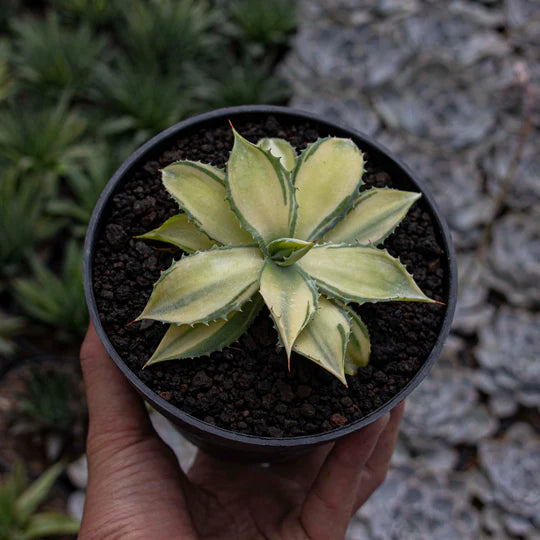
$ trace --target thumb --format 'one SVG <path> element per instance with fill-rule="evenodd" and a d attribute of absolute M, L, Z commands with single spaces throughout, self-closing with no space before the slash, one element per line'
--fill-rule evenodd
<path fill-rule="evenodd" d="M 83 518 L 79 538 L 83 540 L 109 538 L 196 538 L 189 516 L 185 492 L 189 486 L 189 482 L 181 470 L 172 451 L 161 441 L 154 431 L 142 401 L 113 362 L 101 343 L 91 323 L 81 349 L 81 364 L 86 387 L 89 413 L 89 425 L 87 445 L 88 469 L 89 474 Z"/>
<path fill-rule="evenodd" d="M 153 429 L 142 401 L 109 356 L 98 336 L 91 322 L 80 352 L 81 366 L 85 383 L 89 414 L 89 445 L 97 438 L 112 444 L 120 439 L 126 443 L 154 434 Z"/>

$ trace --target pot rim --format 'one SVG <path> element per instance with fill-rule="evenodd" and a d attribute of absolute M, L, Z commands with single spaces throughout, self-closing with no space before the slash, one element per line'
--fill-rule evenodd
<path fill-rule="evenodd" d="M 263 105 L 245 105 L 218 109 L 191 117 L 176 124 L 159 133 L 136 150 L 118 169 L 108 182 L 94 208 L 86 235 L 83 254 L 83 279 L 85 294 L 90 316 L 101 341 L 117 366 L 141 395 L 157 409 L 196 430 L 206 432 L 214 437 L 253 447 L 307 447 L 333 441 L 351 433 L 371 423 L 389 411 L 410 394 L 426 376 L 439 355 L 450 328 L 455 309 L 457 294 L 457 269 L 455 253 L 448 226 L 432 196 L 423 184 L 405 164 L 382 145 L 364 133 L 328 120 L 312 113 L 288 107 Z M 407 384 L 391 399 L 359 420 L 323 433 L 290 437 L 265 437 L 239 433 L 209 424 L 172 405 L 144 384 L 122 359 L 110 341 L 101 323 L 93 289 L 93 262 L 100 223 L 109 199 L 126 173 L 146 154 L 172 136 L 203 123 L 233 116 L 247 116 L 251 114 L 260 115 L 265 114 L 311 121 L 335 131 L 345 132 L 362 141 L 384 155 L 386 159 L 402 170 L 420 190 L 432 213 L 448 259 L 448 299 L 442 324 L 436 341 L 427 359 Z"/>

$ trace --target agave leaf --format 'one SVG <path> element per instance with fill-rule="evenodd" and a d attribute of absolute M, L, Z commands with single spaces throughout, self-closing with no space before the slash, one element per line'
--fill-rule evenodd
<path fill-rule="evenodd" d="M 149 301 L 144 310 L 136 320 L 151 319 L 180 325 L 185 324 L 206 323 L 226 316 L 231 312 L 239 309 L 258 289 L 258 278 L 264 262 L 260 250 L 256 247 L 234 247 L 229 246 L 217 248 L 187 256 L 172 264 L 170 268 L 163 272 L 155 285 Z"/>
<path fill-rule="evenodd" d="M 220 169 L 204 164 L 187 161 L 179 161 L 165 167 L 162 171 L 162 179 L 165 187 L 178 203 L 200 228 L 211 238 L 225 245 L 244 245 L 253 243 L 253 239 L 247 231 L 241 228 L 240 224 L 226 200 L 226 190 L 223 180 L 223 173 Z"/>
<path fill-rule="evenodd" d="M 296 262 L 302 257 L 313 247 L 314 243 L 291 238 L 279 238 L 269 243 L 267 247 L 269 255 L 273 262 L 281 266 L 288 266 Z"/>
<path fill-rule="evenodd" d="M 266 245 L 277 238 L 290 237 L 296 216 L 296 206 L 293 187 L 288 172 L 282 167 L 278 158 L 249 142 L 234 131 L 234 144 L 227 167 L 227 174 L 225 180 L 228 190 L 228 198 L 233 210 L 244 227 L 249 230 L 258 241 L 262 248 L 266 253 Z"/>
<path fill-rule="evenodd" d="M 31 517 L 24 535 L 24 539 L 39 539 L 50 536 L 65 535 L 73 535 L 78 533 L 80 526 L 80 522 L 66 514 L 55 512 L 42 512 Z"/>
<path fill-rule="evenodd" d="M 355 243 L 376 245 L 382 243 L 395 229 L 406 215 L 413 203 L 421 197 L 421 193 L 410 192 L 384 188 L 372 188 L 360 194 L 356 200 L 354 207 L 343 220 L 336 224 L 336 226 L 326 233 L 322 240 L 337 243 Z"/>
<path fill-rule="evenodd" d="M 371 347 L 369 332 L 366 326 L 356 312 L 348 306 L 340 306 L 345 310 L 351 321 L 351 331 L 346 351 L 345 362 L 345 373 L 349 375 L 355 375 L 360 367 L 366 366 L 369 362 Z"/>
<path fill-rule="evenodd" d="M 19 522 L 26 523 L 29 518 L 46 498 L 55 482 L 63 470 L 63 464 L 57 463 L 48 469 L 37 478 L 18 498 L 15 504 L 15 510 L 17 514 Z"/>
<path fill-rule="evenodd" d="M 214 166 L 210 164 L 198 161 L 199 162 L 188 162 L 189 163 L 193 163 L 198 167 L 207 171 L 209 175 L 213 176 L 214 178 L 218 180 L 224 185 L 225 174 L 225 170 Z"/>
<path fill-rule="evenodd" d="M 313 281 L 297 266 L 279 266 L 268 260 L 261 273 L 260 280 L 260 292 L 274 320 L 289 359 L 294 342 L 299 334 L 312 318 L 317 308 L 319 293 Z"/>
<path fill-rule="evenodd" d="M 364 170 L 364 162 L 362 154 L 352 140 L 336 138 L 321 139 L 310 145 L 303 151 L 297 163 L 293 176 L 293 181 L 297 190 L 296 195 L 298 206 L 298 215 L 295 230 L 292 236 L 306 240 L 315 240 L 319 238 L 335 224 L 351 207 L 360 187 Z"/>
<path fill-rule="evenodd" d="M 279 138 L 262 138 L 256 145 L 263 149 L 263 150 L 271 152 L 273 156 L 280 158 L 281 164 L 288 172 L 292 172 L 296 165 L 297 156 L 294 148 L 286 140 Z"/>
<path fill-rule="evenodd" d="M 371 247 L 343 244 L 330 244 L 317 245 L 297 263 L 315 280 L 320 290 L 329 296 L 345 302 L 357 302 L 357 303 L 401 300 L 427 302 L 435 302 L 424 295 L 404 266 L 395 258 L 389 255 L 387 251 Z"/>
<path fill-rule="evenodd" d="M 293 347 L 294 351 L 310 359 L 337 377 L 343 384 L 347 385 L 344 369 L 345 354 L 351 328 L 349 318 L 344 310 L 320 295 L 317 310 L 313 318 L 298 337 Z"/>
<path fill-rule="evenodd" d="M 205 251 L 216 245 L 215 241 L 210 239 L 207 235 L 198 229 L 196 225 L 189 221 L 187 214 L 182 213 L 174 216 L 165 221 L 161 226 L 135 238 L 139 238 L 160 241 L 172 244 L 178 247 L 187 253 L 194 253 L 197 251 Z"/>
<path fill-rule="evenodd" d="M 175 359 L 192 358 L 209 355 L 213 352 L 220 350 L 239 339 L 252 323 L 263 304 L 261 296 L 256 294 L 251 301 L 242 306 L 242 311 L 235 311 L 229 314 L 226 318 L 211 322 L 207 325 L 201 324 L 191 325 L 170 325 L 158 347 L 144 367 L 161 362 Z"/>

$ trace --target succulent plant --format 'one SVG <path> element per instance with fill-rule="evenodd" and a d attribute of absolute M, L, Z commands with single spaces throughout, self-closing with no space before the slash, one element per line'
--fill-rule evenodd
<path fill-rule="evenodd" d="M 157 281 L 146 307 L 136 320 L 151 319 L 171 324 L 147 365 L 169 360 L 207 355 L 236 341 L 253 321 L 263 303 L 268 307 L 290 364 L 291 351 L 311 359 L 347 385 L 345 374 L 352 375 L 369 360 L 370 342 L 367 328 L 349 303 L 400 301 L 435 302 L 424 295 L 404 266 L 385 250 L 376 248 L 395 228 L 421 194 L 390 189 L 373 188 L 359 193 L 365 164 L 362 153 L 351 139 L 327 137 L 308 145 L 298 157 L 292 145 L 282 139 L 266 138 L 253 145 L 233 129 L 234 145 L 225 171 L 201 162 L 177 161 L 162 170 L 163 185 L 184 210 L 141 238 L 170 242 L 189 254 L 172 264 Z"/>

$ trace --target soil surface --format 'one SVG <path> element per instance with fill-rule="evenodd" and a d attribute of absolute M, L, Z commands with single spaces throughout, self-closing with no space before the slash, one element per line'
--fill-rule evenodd
<path fill-rule="evenodd" d="M 94 265 L 94 283 L 96 299 L 103 326 L 119 355 L 143 382 L 169 402 L 205 422 L 241 433 L 270 437 L 287 437 L 324 432 L 357 420 L 380 407 L 404 387 L 424 363 L 435 343 L 445 311 L 444 306 L 402 302 L 366 304 L 357 308 L 370 333 L 372 348 L 370 365 L 359 370 L 357 376 L 347 376 L 348 388 L 313 362 L 293 353 L 289 374 L 285 352 L 277 346 L 277 336 L 265 307 L 252 326 L 237 343 L 208 357 L 167 362 L 142 370 L 143 365 L 155 350 L 167 327 L 157 322 L 145 321 L 126 326 L 143 311 L 158 275 L 183 253 L 165 245 L 132 238 L 158 226 L 179 210 L 162 186 L 158 169 L 178 159 L 199 160 L 223 167 L 228 158 L 233 141 L 230 127 L 225 123 L 211 132 L 200 131 L 176 142 L 173 147 L 145 164 L 114 196 L 105 214 L 106 224 L 98 241 Z M 420 200 L 414 205 L 401 225 L 384 243 L 385 248 L 404 263 L 427 296 L 445 302 L 446 257 L 426 205 Z M 308 143 L 332 133 L 319 132 L 307 123 L 290 125 L 269 117 L 265 125 L 244 123 L 234 126 L 242 135 L 254 142 L 265 136 L 285 138 L 300 151 Z M 366 186 L 407 188 L 399 178 L 392 178 L 367 156 Z"/>

